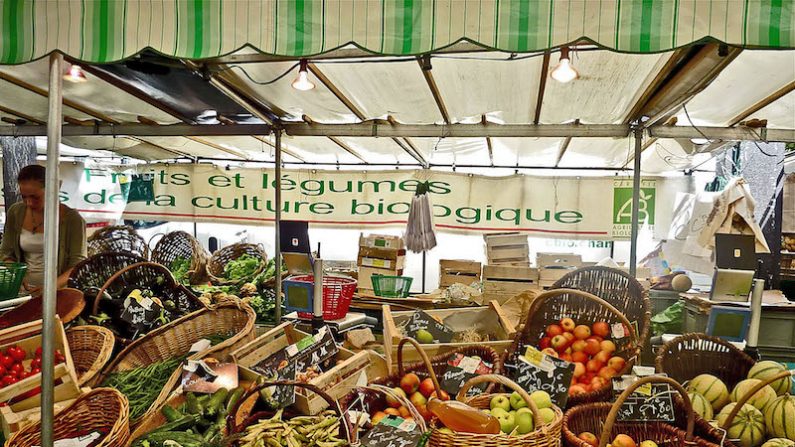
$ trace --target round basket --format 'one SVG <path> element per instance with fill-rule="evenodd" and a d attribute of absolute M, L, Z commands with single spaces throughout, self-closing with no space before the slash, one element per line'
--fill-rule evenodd
<path fill-rule="evenodd" d="M 563 429 L 563 439 L 565 447 L 592 447 L 588 443 L 578 438 L 578 433 L 587 432 L 595 434 L 601 433 L 599 447 L 604 447 L 617 435 L 621 433 L 629 436 L 639 444 L 643 441 L 650 440 L 660 445 L 675 447 L 695 446 L 700 447 L 716 447 L 714 444 L 693 435 L 694 425 L 694 415 L 691 404 L 686 392 L 678 382 L 667 377 L 655 376 L 647 376 L 638 380 L 631 385 L 616 399 L 615 403 L 590 403 L 571 408 L 564 414 Z M 638 387 L 651 382 L 667 383 L 681 395 L 686 407 L 687 427 L 685 431 L 664 422 L 654 421 L 632 422 L 624 422 L 616 420 L 622 404 Z"/>
<path fill-rule="evenodd" d="M 100 384 L 113 372 L 125 371 L 167 360 L 186 356 L 190 359 L 199 359 L 211 356 L 223 361 L 227 359 L 228 355 L 239 346 L 252 340 L 256 334 L 253 330 L 256 314 L 249 305 L 228 302 L 211 309 L 206 308 L 185 316 L 159 328 L 136 340 L 119 353 L 110 364 L 105 367 L 100 375 L 96 376 L 92 383 Z M 159 395 L 143 416 L 132 422 L 136 423 L 155 411 L 165 402 L 180 379 L 181 372 L 179 367 L 163 386 Z M 190 347 L 199 340 L 218 335 L 230 336 L 226 340 L 203 351 L 190 354 Z"/>
<path fill-rule="evenodd" d="M 591 324 L 597 321 L 604 321 L 611 325 L 619 323 L 629 332 L 629 336 L 615 342 L 617 349 L 613 355 L 623 357 L 626 361 L 624 368 L 616 373 L 618 377 L 629 372 L 639 356 L 642 347 L 632 324 L 619 310 L 604 300 L 587 292 L 571 289 L 552 289 L 538 295 L 532 303 L 521 331 L 517 332 L 513 342 L 502 356 L 505 364 L 512 362 L 515 356 L 522 354 L 527 346 L 537 347 L 540 340 L 544 337 L 547 325 L 569 316 L 578 324 Z M 607 401 L 611 398 L 611 388 L 609 384 L 597 390 L 582 394 L 570 395 L 567 403 L 567 408 L 584 403 Z"/>
<path fill-rule="evenodd" d="M 122 394 L 115 390 L 107 388 L 98 388 L 77 398 L 74 402 L 62 411 L 55 415 L 53 426 L 53 439 L 56 440 L 73 436 L 77 433 L 82 434 L 87 434 L 93 431 L 104 433 L 99 443 L 94 447 L 125 447 L 131 434 L 128 422 L 128 401 Z M 6 443 L 7 446 L 22 447 L 31 447 L 41 445 L 41 423 L 37 422 L 23 427 L 20 431 L 14 433 Z"/>
<path fill-rule="evenodd" d="M 651 304 L 646 291 L 637 279 L 622 270 L 601 266 L 590 266 L 577 269 L 565 275 L 553 284 L 552 289 L 564 288 L 581 290 L 598 296 L 618 309 L 630 321 L 637 324 L 638 335 L 641 347 L 650 335 Z"/>
<path fill-rule="evenodd" d="M 347 412 L 340 404 L 319 388 L 310 384 L 291 381 L 277 381 L 273 382 L 265 382 L 252 388 L 243 395 L 232 409 L 227 417 L 227 430 L 228 434 L 233 435 L 244 432 L 247 427 L 263 419 L 269 419 L 276 413 L 271 411 L 260 411 L 252 413 L 240 422 L 238 420 L 238 414 L 242 406 L 249 406 L 254 397 L 258 397 L 261 390 L 274 386 L 287 386 L 303 388 L 316 394 L 321 397 L 329 404 L 329 408 L 338 415 L 340 423 L 340 438 L 348 440 L 348 445 L 351 445 L 352 436 L 353 430 L 349 418 L 346 416 Z M 288 419 L 294 416 L 301 416 L 293 412 L 290 406 L 283 412 L 283 419 Z M 232 445 L 239 445 L 238 442 Z"/>
<path fill-rule="evenodd" d="M 42 310 L 43 298 L 41 296 L 32 298 L 26 302 L 4 313 L 0 317 L 0 329 L 6 328 L 38 320 L 42 318 Z M 80 315 L 85 306 L 85 300 L 82 292 L 78 290 L 70 288 L 58 289 L 56 295 L 56 315 L 58 315 L 64 325 L 70 323 Z"/>
<path fill-rule="evenodd" d="M 71 328 L 66 331 L 66 337 L 77 375 L 78 380 L 77 384 L 81 387 L 93 379 L 101 370 L 110 359 L 115 345 L 115 339 L 113 333 L 107 328 L 96 326 L 87 325 Z"/>
<path fill-rule="evenodd" d="M 207 278 L 206 266 L 209 259 L 209 255 L 196 238 L 184 231 L 175 231 L 165 234 L 157 243 L 152 252 L 152 261 L 163 265 L 170 269 L 175 260 L 181 258 L 190 261 L 190 267 L 188 273 L 187 278 L 191 284 L 197 284 L 206 282 Z"/>
<path fill-rule="evenodd" d="M 263 249 L 259 245 L 239 243 L 227 246 L 213 253 L 206 267 L 207 273 L 212 283 L 221 285 L 226 284 L 242 283 L 251 281 L 264 270 L 267 262 L 267 256 Z M 229 280 L 224 277 L 224 271 L 228 262 L 237 259 L 246 254 L 258 258 L 260 261 L 259 265 L 255 272 L 249 277 L 236 280 Z"/>
<path fill-rule="evenodd" d="M 348 411 L 358 411 L 370 414 L 388 408 L 387 397 L 391 398 L 397 401 L 408 410 L 411 416 L 417 425 L 421 433 L 425 433 L 429 430 L 426 422 L 422 415 L 412 403 L 403 395 L 396 393 L 393 388 L 381 385 L 373 384 L 366 386 L 356 387 L 340 401 L 340 405 Z M 365 431 L 369 431 L 373 427 L 370 421 L 365 423 L 361 420 L 353 422 L 354 428 L 353 433 L 358 438 L 360 428 Z"/>
<path fill-rule="evenodd" d="M 88 256 L 93 256 L 100 253 L 113 252 L 130 253 L 149 259 L 149 248 L 147 242 L 130 226 L 121 225 L 119 226 L 110 226 L 102 228 L 91 235 L 87 240 L 87 250 Z"/>
<path fill-rule="evenodd" d="M 335 320 L 343 318 L 348 312 L 353 295 L 356 291 L 357 283 L 355 279 L 349 277 L 328 275 L 323 275 L 323 320 Z M 291 283 L 314 284 L 314 277 L 311 275 L 292 276 L 284 280 L 284 285 L 283 289 L 286 290 Z M 299 318 L 310 319 L 314 316 L 309 312 L 298 312 Z"/>
<path fill-rule="evenodd" d="M 68 286 L 82 291 L 87 299 L 93 299 L 99 290 L 107 281 L 112 276 L 117 272 L 133 264 L 146 261 L 143 257 L 133 253 L 111 252 L 107 252 L 91 256 L 81 261 L 73 268 L 68 281 Z"/>
<path fill-rule="evenodd" d="M 482 383 L 495 383 L 518 393 L 525 401 L 533 414 L 534 426 L 534 431 L 524 434 L 512 436 L 503 433 L 497 434 L 482 434 L 458 432 L 452 433 L 447 433 L 437 430 L 433 431 L 428 443 L 429 447 L 479 447 L 483 446 L 496 447 L 558 447 L 560 442 L 563 414 L 561 410 L 553 405 L 552 409 L 555 413 L 555 417 L 552 422 L 545 424 L 540 420 L 539 410 L 530 395 L 516 383 L 506 377 L 497 375 L 484 375 L 473 378 L 464 385 L 455 399 L 482 410 L 489 409 L 491 399 L 499 394 L 481 394 L 466 400 L 466 393 L 470 387 Z"/>

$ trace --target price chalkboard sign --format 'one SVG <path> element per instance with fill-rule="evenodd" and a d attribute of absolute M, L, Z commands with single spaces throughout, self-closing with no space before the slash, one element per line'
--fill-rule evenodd
<path fill-rule="evenodd" d="M 150 298 L 144 298 L 140 301 L 128 298 L 125 307 L 120 316 L 122 320 L 130 324 L 134 331 L 139 332 L 150 328 L 154 325 L 156 321 L 165 311 L 163 308 Z"/>
<path fill-rule="evenodd" d="M 538 390 L 545 391 L 550 395 L 552 402 L 560 408 L 564 408 L 567 402 L 569 389 L 574 371 L 574 364 L 544 354 L 539 362 L 531 362 L 520 356 L 516 356 L 514 365 L 506 365 L 509 370 L 513 370 L 512 379 L 524 389 L 530 392 Z"/>
<path fill-rule="evenodd" d="M 624 402 L 618 412 L 617 421 L 660 421 L 673 422 L 675 419 L 674 406 L 672 398 L 672 391 L 667 383 L 651 383 L 640 386 Z M 638 378 L 630 375 L 613 379 L 614 398 L 619 395 Z"/>
<path fill-rule="evenodd" d="M 361 438 L 361 445 L 364 447 L 413 447 L 417 446 L 422 436 L 422 434 L 416 424 L 412 423 L 413 427 L 408 429 L 411 425 L 403 423 L 401 418 L 390 415 L 375 426 Z"/>
<path fill-rule="evenodd" d="M 325 369 L 323 364 L 333 358 L 339 351 L 338 347 L 331 332 L 327 326 L 323 326 L 314 337 L 312 341 L 305 346 L 300 346 L 301 342 L 286 348 L 287 353 L 292 362 L 296 363 L 296 370 L 303 373 L 309 366 L 318 365 Z"/>
<path fill-rule="evenodd" d="M 440 379 L 440 384 L 443 390 L 453 397 L 456 395 L 466 382 L 477 375 L 490 374 L 492 370 L 492 366 L 480 360 L 470 357 L 466 357 L 459 354 L 453 354 L 448 360 L 446 369 Z M 472 387 L 467 391 L 467 396 L 473 396 L 481 393 L 486 390 L 488 383 L 483 383 Z"/>
<path fill-rule="evenodd" d="M 454 333 L 450 328 L 436 320 L 427 313 L 418 309 L 411 316 L 404 329 L 404 333 L 408 336 L 416 339 L 418 331 L 423 330 L 428 331 L 433 337 L 434 343 L 448 343 L 452 340 Z"/>
<path fill-rule="evenodd" d="M 265 377 L 267 381 L 286 380 L 295 380 L 296 374 L 296 363 L 288 360 L 286 350 L 281 350 L 255 366 L 252 369 Z M 291 405 L 295 402 L 295 387 L 289 386 L 276 386 L 263 389 L 260 394 L 264 402 L 270 407 L 274 409 L 281 408 Z"/>

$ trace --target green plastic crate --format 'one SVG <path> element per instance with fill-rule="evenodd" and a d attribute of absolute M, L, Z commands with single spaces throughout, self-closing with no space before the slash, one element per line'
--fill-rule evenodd
<path fill-rule="evenodd" d="M 27 268 L 26 264 L 12 262 L 10 263 L 0 263 L 0 300 L 6 300 L 18 297 L 20 288 L 26 272 Z"/>
<path fill-rule="evenodd" d="M 380 297 L 401 298 L 408 297 L 413 280 L 413 277 L 399 276 L 377 275 L 372 275 L 371 278 L 375 295 Z"/>

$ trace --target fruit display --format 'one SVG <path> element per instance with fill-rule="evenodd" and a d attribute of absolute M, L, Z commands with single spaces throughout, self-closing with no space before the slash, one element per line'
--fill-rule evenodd
<path fill-rule="evenodd" d="M 633 438 L 625 434 L 617 434 L 614 438 L 607 446 L 612 447 L 658 447 L 657 443 L 651 440 L 644 440 L 638 444 Z M 599 438 L 591 432 L 582 432 L 577 435 L 579 439 L 594 447 L 598 447 L 599 443 Z"/>
<path fill-rule="evenodd" d="M 622 372 L 626 365 L 626 361 L 623 357 L 616 355 L 617 347 L 614 341 L 609 339 L 610 335 L 610 325 L 603 321 L 596 322 L 589 326 L 584 324 L 577 324 L 572 318 L 563 318 L 559 322 L 548 325 L 545 330 L 545 335 L 541 338 L 537 347 L 545 354 L 570 362 L 574 363 L 574 373 L 569 391 L 569 395 L 585 394 L 609 386 L 612 378 Z"/>
<path fill-rule="evenodd" d="M 294 417 L 288 420 L 283 420 L 283 411 L 279 410 L 272 418 L 262 420 L 249 426 L 240 440 L 240 447 L 341 447 L 349 445 L 348 441 L 340 438 L 340 418 L 332 411 L 327 411 L 315 416 L 302 416 Z"/>
<path fill-rule="evenodd" d="M 535 430 L 533 414 L 527 403 L 517 391 L 509 395 L 498 395 L 491 398 L 490 405 L 490 409 L 485 411 L 499 420 L 501 432 L 508 435 L 520 435 L 529 433 Z M 535 391 L 530 395 L 539 410 L 539 416 L 545 424 L 553 421 L 555 417 L 555 413 L 552 407 L 552 403 L 549 394 L 543 391 Z"/>
<path fill-rule="evenodd" d="M 42 348 L 38 347 L 33 353 L 28 353 L 24 349 L 17 345 L 12 345 L 0 352 L 0 389 L 10 386 L 29 377 L 40 373 L 42 364 Z M 11 403 L 23 400 L 38 394 L 42 391 L 37 387 L 14 398 Z M 55 350 L 55 364 L 59 364 L 65 362 L 65 358 L 63 354 L 60 350 Z M 33 355 L 29 359 L 29 354 Z"/>
<path fill-rule="evenodd" d="M 764 417 L 761 411 L 749 404 L 744 404 L 731 422 L 727 426 L 726 424 L 729 414 L 738 403 L 732 402 L 723 407 L 723 408 L 717 416 L 718 425 L 727 429 L 727 434 L 730 439 L 738 439 L 741 445 L 744 447 L 759 446 L 764 440 L 765 430 Z"/>

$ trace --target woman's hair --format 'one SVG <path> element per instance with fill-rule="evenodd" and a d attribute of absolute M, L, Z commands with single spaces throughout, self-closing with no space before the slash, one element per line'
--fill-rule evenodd
<path fill-rule="evenodd" d="M 38 165 L 34 164 L 23 167 L 19 172 L 17 178 L 17 182 L 20 183 L 24 181 L 36 181 L 40 183 L 43 189 L 45 185 L 45 167 Z"/>

